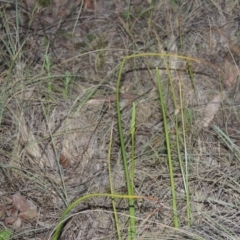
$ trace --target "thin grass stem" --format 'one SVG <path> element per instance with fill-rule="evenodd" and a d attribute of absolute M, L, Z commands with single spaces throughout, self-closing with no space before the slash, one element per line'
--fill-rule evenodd
<path fill-rule="evenodd" d="M 126 182 L 128 196 L 132 195 L 133 190 L 131 182 L 130 175 L 128 169 L 127 157 L 124 140 L 123 133 L 121 118 L 120 99 L 120 85 L 123 69 L 126 59 L 127 58 L 124 58 L 120 67 L 117 83 L 116 91 L 117 111 L 118 124 L 119 132 L 119 136 L 120 140 L 121 150 L 123 161 L 124 170 Z M 135 214 L 134 199 L 130 198 L 129 199 L 129 205 L 130 225 L 130 235 L 132 239 L 136 236 L 136 229 Z"/>
<path fill-rule="evenodd" d="M 176 196 L 174 179 L 173 174 L 173 166 L 171 154 L 171 147 L 169 135 L 167 120 L 166 115 L 166 109 L 164 101 L 163 94 L 160 77 L 159 70 L 160 69 L 156 68 L 157 82 L 158 90 L 159 94 L 159 98 L 162 110 L 163 116 L 164 128 L 166 140 L 168 160 L 169 170 L 170 179 L 172 198 L 173 217 L 173 219 L 174 227 L 178 228 L 179 226 L 179 222 L 177 212 L 177 207 Z"/>
<path fill-rule="evenodd" d="M 113 194 L 114 194 L 113 184 L 111 170 L 111 158 L 112 146 L 113 130 L 113 121 L 112 124 L 110 136 L 110 139 L 108 151 L 108 167 L 109 177 L 110 189 L 110 193 Z M 120 240 L 122 239 L 120 230 L 120 226 L 117 212 L 116 207 L 115 199 L 112 199 L 113 212 L 116 228 L 117 232 L 118 240 Z"/>

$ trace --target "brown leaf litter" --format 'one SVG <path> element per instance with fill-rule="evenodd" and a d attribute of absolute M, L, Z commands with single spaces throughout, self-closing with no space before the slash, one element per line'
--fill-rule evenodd
<path fill-rule="evenodd" d="M 38 213 L 36 205 L 30 200 L 29 200 L 18 192 L 16 192 L 9 201 L 9 203 L 1 206 L 0 209 L 0 217 L 2 220 L 3 218 L 6 225 L 11 225 L 15 228 L 20 228 L 22 225 L 24 221 L 30 222 L 32 221 L 36 221 L 38 217 Z"/>

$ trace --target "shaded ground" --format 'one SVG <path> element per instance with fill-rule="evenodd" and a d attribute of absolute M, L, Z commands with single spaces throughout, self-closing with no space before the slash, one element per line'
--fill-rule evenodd
<path fill-rule="evenodd" d="M 128 55 L 148 52 L 159 53 L 170 53 L 170 57 L 151 56 L 134 58 L 126 62 L 121 81 L 121 109 L 125 140 L 130 159 L 131 150 L 130 127 L 132 102 L 136 101 L 137 109 L 135 157 L 135 191 L 137 195 L 152 197 L 158 201 L 145 200 L 141 203 L 136 201 L 137 239 L 240 239 L 240 220 L 239 207 L 240 195 L 239 180 L 239 107 L 240 103 L 238 73 L 240 50 L 238 43 L 239 35 L 239 3 L 232 1 L 129 1 L 54 1 L 50 4 L 34 5 L 33 1 L 27 0 L 20 3 L 1 1 L 1 55 L 0 62 L 1 76 L 1 122 L 0 229 L 9 229 L 14 232 L 13 239 L 50 239 L 62 213 L 70 203 L 79 197 L 92 193 L 110 193 L 108 163 L 109 143 L 112 138 L 111 161 L 111 171 L 115 193 L 126 194 L 126 189 L 119 142 L 116 108 L 116 85 L 119 68 L 123 58 Z M 74 208 L 61 234 L 61 239 L 117 239 L 111 199 L 101 197 L 85 201 Z M 160 69 L 163 92 L 168 114 L 167 119 L 170 131 L 175 184 L 176 188 L 180 226 L 178 230 L 173 227 L 169 170 L 162 112 L 156 84 L 156 66 Z M 176 140 L 175 115 L 178 119 L 182 161 L 189 171 L 188 179 L 192 213 L 190 227 L 187 221 L 184 181 L 180 169 Z M 122 236 L 126 238 L 128 231 L 128 201 L 118 199 L 116 203 Z M 176 54 L 186 56 L 195 60 L 177 58 Z"/>

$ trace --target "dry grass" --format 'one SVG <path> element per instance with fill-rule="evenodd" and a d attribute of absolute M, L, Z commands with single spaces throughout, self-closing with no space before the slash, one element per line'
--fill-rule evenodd
<path fill-rule="evenodd" d="M 113 143 L 111 157 L 111 166 L 115 193 L 126 194 L 125 180 L 120 150 L 115 101 L 116 83 L 120 64 L 124 56 L 147 52 L 157 52 L 188 56 L 202 61 L 190 62 L 194 78 L 193 83 L 186 68 L 186 61 L 175 57 L 165 58 L 171 69 L 168 74 L 163 60 L 158 57 L 135 58 L 127 62 L 122 79 L 121 93 L 122 120 L 127 149 L 130 155 L 130 137 L 129 133 L 132 101 L 136 101 L 137 109 L 135 160 L 135 191 L 137 195 L 155 197 L 158 201 L 145 200 L 141 203 L 136 201 L 137 239 L 240 239 L 240 217 L 239 210 L 240 196 L 239 129 L 240 124 L 239 107 L 240 103 L 238 77 L 239 55 L 238 37 L 239 33 L 238 18 L 239 4 L 234 1 L 151 1 L 128 1 L 96 1 L 97 5 L 88 4 L 88 10 L 82 1 L 66 1 L 54 1 L 45 7 L 31 5 L 32 1 L 17 5 L 0 0 L 1 14 L 0 107 L 0 140 L 1 150 L 0 171 L 0 230 L 9 229 L 13 231 L 12 239 L 50 239 L 62 213 L 71 202 L 81 196 L 91 193 L 106 193 L 110 192 L 107 158 L 112 122 L 113 126 Z M 78 205 L 72 212 L 59 239 L 117 239 L 111 199 L 105 198 L 94 198 Z M 188 227 L 186 216 L 185 190 L 177 155 L 174 102 L 169 84 L 169 74 L 172 78 L 178 106 L 183 99 L 184 123 L 179 115 L 180 137 L 186 136 L 192 221 Z M 174 229 L 172 221 L 171 197 L 167 154 L 162 115 L 157 92 L 155 70 L 157 66 L 160 70 L 164 96 L 167 101 L 167 116 L 170 132 L 180 228 Z M 21 211 L 14 204 L 12 196 L 18 192 L 37 207 L 38 216 L 32 219 L 21 216 Z M 126 200 L 117 200 L 116 204 L 122 237 L 126 239 L 128 232 L 128 206 Z M 219 107 L 210 123 L 203 122 L 208 105 L 216 95 L 224 91 L 226 97 L 215 104 Z M 185 164 L 184 144 L 182 138 L 180 149 Z M 217 126 L 228 136 L 224 139 L 213 125 Z M 182 95 L 178 92 L 181 84 Z"/>

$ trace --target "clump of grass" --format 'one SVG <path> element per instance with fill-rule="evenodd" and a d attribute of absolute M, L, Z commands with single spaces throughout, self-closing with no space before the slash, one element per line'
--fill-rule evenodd
<path fill-rule="evenodd" d="M 164 57 L 164 54 L 156 54 L 146 53 L 144 54 L 138 54 L 129 56 L 124 58 L 121 65 L 118 78 L 117 87 L 117 105 L 118 121 L 119 131 L 123 161 L 127 190 L 128 188 L 128 195 L 132 195 L 132 190 L 133 190 L 129 171 L 128 170 L 127 157 L 125 148 L 124 143 L 123 133 L 121 120 L 120 99 L 120 85 L 121 77 L 123 69 L 125 63 L 128 59 L 141 57 L 154 56 Z M 169 171 L 171 187 L 172 197 L 172 207 L 174 219 L 173 221 L 176 228 L 179 226 L 179 221 L 177 213 L 177 207 L 175 187 L 173 174 L 173 166 L 171 154 L 171 147 L 168 129 L 168 125 L 166 115 L 166 109 L 163 97 L 163 91 L 161 85 L 160 77 L 158 69 L 156 70 L 157 76 L 158 89 L 160 101 L 163 116 L 165 133 L 167 147 L 168 157 Z M 133 206 L 133 202 L 129 198 L 129 209 L 130 215 L 134 220 L 134 214 L 135 214 Z M 130 228 L 135 228 L 135 223 L 133 220 L 132 223 L 130 217 Z M 176 102 L 175 95 L 172 91 L 175 104 Z M 171 77 L 169 74 L 170 84 L 171 82 Z M 177 55 L 173 57 L 178 57 Z M 167 67 L 168 71 L 169 73 L 169 69 Z M 186 198 L 189 199 L 189 196 Z M 134 231 L 134 235 L 136 234 Z M 172 89 L 173 91 L 173 86 Z"/>

